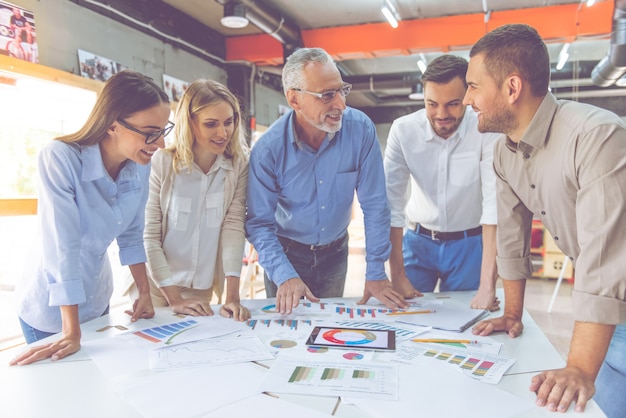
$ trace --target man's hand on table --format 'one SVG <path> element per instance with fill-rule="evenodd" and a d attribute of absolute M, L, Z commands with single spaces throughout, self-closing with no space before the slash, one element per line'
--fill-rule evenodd
<path fill-rule="evenodd" d="M 500 309 L 500 301 L 495 294 L 495 289 L 489 290 L 484 290 L 480 287 L 476 294 L 471 302 L 471 308 L 476 309 L 487 309 L 492 312 L 496 311 Z"/>
<path fill-rule="evenodd" d="M 359 305 L 365 304 L 373 296 L 389 308 L 394 309 L 407 308 L 408 306 L 403 296 L 395 290 L 389 280 L 385 279 L 386 280 L 366 280 L 364 290 L 364 294 L 361 300 L 356 303 Z"/>
<path fill-rule="evenodd" d="M 319 298 L 317 298 L 300 278 L 296 277 L 283 282 L 278 288 L 276 296 L 276 309 L 279 314 L 290 314 L 298 305 L 302 296 L 313 302 L 319 302 Z"/>
<path fill-rule="evenodd" d="M 584 411 L 588 400 L 592 398 L 595 392 L 594 378 L 588 376 L 581 370 L 576 367 L 569 366 L 562 369 L 552 370 L 543 372 L 533 377 L 529 389 L 537 394 L 536 404 L 539 406 L 544 406 L 551 411 L 566 412 L 573 401 L 575 404 L 575 411 L 580 412 Z"/>
<path fill-rule="evenodd" d="M 524 327 L 520 318 L 508 315 L 504 315 L 500 317 L 492 319 L 488 319 L 480 322 L 471 329 L 474 335 L 486 336 L 496 332 L 507 332 L 510 337 L 514 338 L 518 336 L 522 333 Z"/>

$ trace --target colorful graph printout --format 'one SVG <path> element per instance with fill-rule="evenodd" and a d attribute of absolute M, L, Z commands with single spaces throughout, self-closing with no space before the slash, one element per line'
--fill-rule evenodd
<path fill-rule="evenodd" d="M 363 308 L 343 307 L 335 307 L 334 316 L 343 319 L 377 319 L 381 318 L 385 319 L 389 319 L 384 316 L 389 313 L 402 312 L 407 311 L 403 309 L 398 310 L 385 308 Z"/>
<path fill-rule="evenodd" d="M 287 328 L 291 330 L 298 330 L 298 326 L 303 326 L 312 327 L 312 320 L 285 319 L 251 319 L 246 321 L 246 325 L 253 331 L 258 330 L 263 330 L 281 328 Z"/>
<path fill-rule="evenodd" d="M 198 321 L 192 320 L 181 321 L 181 322 L 149 328 L 134 332 L 133 334 L 150 342 L 157 343 L 171 344 L 176 336 L 198 325 Z"/>
<path fill-rule="evenodd" d="M 257 390 L 271 392 L 303 394 L 325 396 L 339 396 L 355 398 L 366 398 L 386 400 L 396 400 L 398 388 L 397 365 L 384 363 L 340 362 L 307 361 L 289 356 L 280 355 L 272 365 L 265 378 Z"/>

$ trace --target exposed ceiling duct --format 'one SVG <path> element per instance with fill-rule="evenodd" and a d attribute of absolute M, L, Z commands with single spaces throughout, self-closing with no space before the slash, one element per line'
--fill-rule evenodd
<path fill-rule="evenodd" d="M 290 21 L 278 11 L 271 8 L 266 4 L 256 0 L 214 0 L 218 3 L 224 6 L 229 3 L 237 3 L 243 5 L 245 9 L 244 14 L 247 19 L 261 30 L 276 39 L 284 45 L 284 50 L 288 53 L 303 45 L 299 27 L 294 24 Z"/>
<path fill-rule="evenodd" d="M 615 84 L 626 72 L 626 0 L 615 0 L 615 7 L 612 27 L 611 40 L 608 54 L 600 61 L 592 71 L 591 77 L 595 85 L 603 87 L 607 87 Z"/>

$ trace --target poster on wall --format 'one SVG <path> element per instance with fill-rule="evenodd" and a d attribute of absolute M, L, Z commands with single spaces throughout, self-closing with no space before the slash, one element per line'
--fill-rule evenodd
<path fill-rule="evenodd" d="M 36 39 L 36 35 L 34 14 L 30 11 L 8 2 L 0 0 L 0 54 L 6 55 L 38 64 L 38 49 Z"/>
<path fill-rule="evenodd" d="M 80 74 L 83 77 L 105 82 L 113 75 L 120 71 L 128 69 L 128 67 L 120 64 L 108 58 L 97 55 L 93 53 L 78 49 L 78 54 Z"/>
<path fill-rule="evenodd" d="M 173 102 L 178 102 L 187 88 L 189 83 L 185 81 L 163 74 L 163 87 L 169 98 Z"/>

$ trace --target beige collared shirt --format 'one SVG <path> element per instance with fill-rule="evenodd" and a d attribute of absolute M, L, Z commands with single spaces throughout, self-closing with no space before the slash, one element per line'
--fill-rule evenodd
<path fill-rule="evenodd" d="M 549 92 L 542 102 L 518 145 L 508 139 L 498 141 L 494 150 L 494 166 L 497 177 L 498 236 L 497 241 L 497 262 L 499 275 L 505 279 L 523 279 L 531 276 L 530 240 L 533 215 L 541 220 L 554 238 L 557 245 L 571 259 L 576 269 L 573 297 L 574 319 L 578 321 L 614 324 L 626 322 L 626 124 L 615 114 L 593 106 L 570 101 L 559 101 Z"/>

